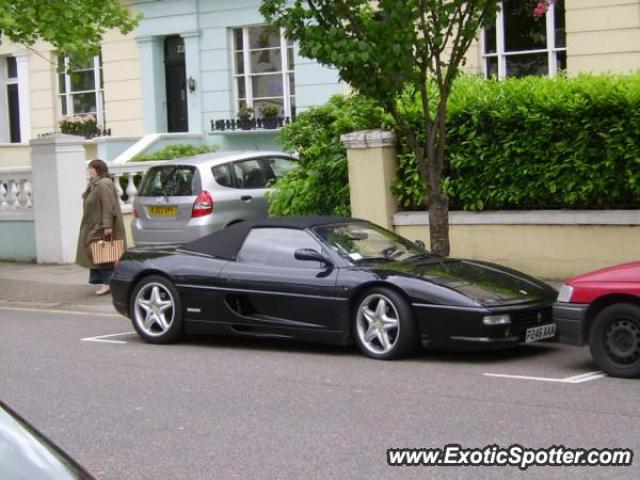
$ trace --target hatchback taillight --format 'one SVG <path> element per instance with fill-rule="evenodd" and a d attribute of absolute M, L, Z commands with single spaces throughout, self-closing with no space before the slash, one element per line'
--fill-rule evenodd
<path fill-rule="evenodd" d="M 210 193 L 206 191 L 201 191 L 198 195 L 195 200 L 192 209 L 192 217 L 198 217 L 205 216 L 213 212 L 213 199 Z"/>
<path fill-rule="evenodd" d="M 136 208 L 133 209 L 133 214 L 134 218 L 138 218 L 140 217 L 139 210 Z"/>

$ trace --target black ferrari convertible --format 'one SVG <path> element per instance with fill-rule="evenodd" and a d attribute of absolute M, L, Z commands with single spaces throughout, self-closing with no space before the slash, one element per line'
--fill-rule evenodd
<path fill-rule="evenodd" d="M 129 317 L 139 335 L 150 343 L 169 343 L 177 340 L 185 333 L 228 334 L 270 338 L 289 338 L 345 345 L 355 341 L 362 352 L 372 358 L 389 359 L 410 354 L 416 347 L 507 346 L 553 337 L 555 332 L 551 309 L 557 293 L 546 284 L 514 270 L 485 262 L 439 257 L 398 235 L 366 221 L 337 217 L 284 217 L 241 222 L 177 248 L 164 249 L 141 247 L 128 250 L 117 265 L 111 284 L 114 305 L 120 313 Z"/>

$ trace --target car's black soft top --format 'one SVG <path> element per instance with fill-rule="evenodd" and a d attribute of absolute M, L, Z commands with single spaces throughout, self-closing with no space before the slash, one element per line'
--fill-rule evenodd
<path fill-rule="evenodd" d="M 182 250 L 191 251 L 230 260 L 234 260 L 246 237 L 253 228 L 279 228 L 302 229 L 323 225 L 356 222 L 363 220 L 353 218 L 336 216 L 292 216 L 288 217 L 274 217 L 254 220 L 242 221 L 182 246 Z"/>

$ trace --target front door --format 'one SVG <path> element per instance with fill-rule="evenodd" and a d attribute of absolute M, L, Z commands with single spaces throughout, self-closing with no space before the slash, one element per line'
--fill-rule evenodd
<path fill-rule="evenodd" d="M 188 119 L 187 86 L 186 75 L 184 41 L 180 36 L 171 36 L 165 38 L 165 43 L 164 47 L 165 59 L 166 100 L 167 108 L 167 124 L 169 132 L 184 132 L 188 131 Z"/>

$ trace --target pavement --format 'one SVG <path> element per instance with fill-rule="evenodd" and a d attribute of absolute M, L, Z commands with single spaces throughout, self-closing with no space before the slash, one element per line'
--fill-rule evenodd
<path fill-rule="evenodd" d="M 74 264 L 56 265 L 28 263 L 20 263 L 0 262 L 0 306 L 19 308 L 44 308 L 57 310 L 78 309 L 86 312 L 101 313 L 114 313 L 110 295 L 96 296 L 94 292 L 96 287 L 88 283 L 89 271 Z"/>

